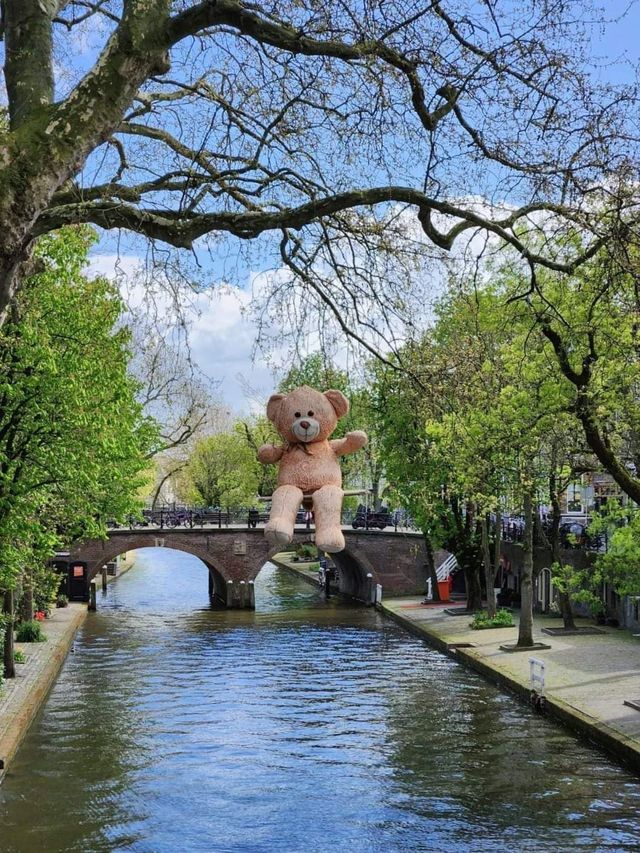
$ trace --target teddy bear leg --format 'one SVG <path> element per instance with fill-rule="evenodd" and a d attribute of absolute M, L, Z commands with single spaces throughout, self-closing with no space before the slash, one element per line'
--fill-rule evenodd
<path fill-rule="evenodd" d="M 303 493 L 299 488 L 291 485 L 277 487 L 271 498 L 272 504 L 269 522 L 265 525 L 265 536 L 274 545 L 287 545 L 292 541 L 296 515 L 302 501 Z"/>
<path fill-rule="evenodd" d="M 337 486 L 328 485 L 322 487 L 313 494 L 313 505 L 315 520 L 315 539 L 317 547 L 322 551 L 329 553 L 336 553 L 345 549 L 345 542 L 341 527 L 341 514 L 343 495 L 342 489 Z"/>

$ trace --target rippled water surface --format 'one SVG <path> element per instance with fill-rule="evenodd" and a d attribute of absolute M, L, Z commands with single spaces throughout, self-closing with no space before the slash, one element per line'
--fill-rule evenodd
<path fill-rule="evenodd" d="M 90 615 L 44 709 L 0 789 L 0 851 L 91 851 L 258 853 L 399 851 L 636 851 L 640 849 L 640 781 L 557 728 L 368 609 L 325 601 L 316 589 L 267 564 L 256 583 L 257 613 L 209 610 L 205 567 L 193 557 L 164 549 L 141 550 L 136 567 L 112 585 L 97 614 Z"/>

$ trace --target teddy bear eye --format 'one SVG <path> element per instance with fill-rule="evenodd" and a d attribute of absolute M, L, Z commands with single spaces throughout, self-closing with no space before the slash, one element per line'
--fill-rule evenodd
<path fill-rule="evenodd" d="M 297 418 L 301 417 L 301 413 L 299 412 L 295 412 L 294 417 Z"/>
<path fill-rule="evenodd" d="M 314 413 L 315 412 L 311 410 L 307 412 L 309 417 L 313 417 Z"/>

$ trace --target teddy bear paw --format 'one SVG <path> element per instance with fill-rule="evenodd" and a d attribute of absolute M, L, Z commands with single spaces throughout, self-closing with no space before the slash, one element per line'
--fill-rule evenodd
<path fill-rule="evenodd" d="M 290 544 L 293 538 L 293 531 L 288 525 L 277 519 L 268 522 L 265 526 L 264 532 L 267 539 L 275 546 L 281 546 Z"/>
<path fill-rule="evenodd" d="M 330 528 L 322 531 L 316 530 L 316 544 L 319 550 L 328 553 L 336 553 L 345 549 L 345 540 L 342 531 L 338 528 Z"/>

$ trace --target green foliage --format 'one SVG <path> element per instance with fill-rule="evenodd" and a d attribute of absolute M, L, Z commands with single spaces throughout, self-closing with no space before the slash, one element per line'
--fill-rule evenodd
<path fill-rule="evenodd" d="M 26 661 L 26 656 L 23 651 L 19 649 L 14 649 L 14 659 L 15 663 L 24 664 Z"/>
<path fill-rule="evenodd" d="M 56 608 L 65 608 L 69 605 L 69 600 L 67 596 L 63 594 L 59 594 L 56 599 Z"/>
<path fill-rule="evenodd" d="M 277 445 L 281 443 L 281 439 L 272 423 L 264 415 L 250 420 L 239 422 L 236 428 L 248 446 L 255 460 L 260 447 L 265 444 L 273 444 Z M 257 468 L 259 480 L 257 487 L 258 494 L 265 497 L 270 496 L 276 488 L 278 467 L 274 464 L 263 465 L 259 463 Z"/>
<path fill-rule="evenodd" d="M 248 444 L 243 424 L 236 424 L 232 432 L 215 434 L 202 439 L 197 442 L 181 477 L 179 487 L 180 495 L 186 502 L 202 506 L 236 506 L 253 504 L 256 499 L 262 475 L 261 466 L 252 447 Z"/>
<path fill-rule="evenodd" d="M 331 389 L 339 390 L 349 397 L 350 388 L 349 375 L 345 372 L 335 367 L 331 362 L 327 361 L 323 353 L 317 352 L 306 357 L 303 362 L 290 368 L 287 374 L 278 386 L 278 392 L 287 393 L 302 385 L 307 385 L 321 392 Z"/>
<path fill-rule="evenodd" d="M 487 611 L 481 611 L 474 614 L 474 618 L 470 625 L 471 628 L 479 630 L 493 628 L 514 627 L 514 624 L 511 612 L 505 609 L 499 609 L 494 618 L 489 618 Z"/>
<path fill-rule="evenodd" d="M 611 584 L 619 595 L 640 595 L 640 511 L 635 506 L 622 506 L 614 501 L 610 501 L 591 522 L 590 529 L 595 533 L 606 533 L 608 542 L 607 552 L 598 555 L 596 561 L 596 571 L 593 577 L 592 586 L 597 588 L 603 581 Z"/>
<path fill-rule="evenodd" d="M 82 272 L 94 234 L 88 228 L 68 228 L 42 239 L 35 250 L 43 270 L 28 280 L 17 302 L 11 320 L 0 331 L 0 569 L 0 588 L 12 588 L 25 566 L 36 572 L 35 595 L 50 600 L 52 595 L 46 572 L 38 572 L 59 542 L 83 536 L 103 535 L 107 519 L 123 517 L 136 508 L 140 477 L 156 439 L 156 426 L 145 417 L 136 399 L 137 385 L 127 374 L 129 333 L 121 321 L 123 306 L 115 287 L 104 279 L 87 279 Z"/>
<path fill-rule="evenodd" d="M 34 620 L 29 620 L 19 624 L 16 629 L 16 642 L 43 642 L 47 640 L 38 621 Z"/>
<path fill-rule="evenodd" d="M 48 611 L 56 601 L 60 584 L 60 574 L 47 564 L 43 563 L 38 566 L 34 574 L 33 580 L 34 588 L 34 604 L 35 610 Z"/>
<path fill-rule="evenodd" d="M 298 543 L 295 548 L 296 557 L 300 560 L 317 560 L 318 550 L 314 543 Z"/>
<path fill-rule="evenodd" d="M 602 572 L 597 568 L 590 567 L 581 569 L 569 564 L 561 564 L 555 561 L 551 567 L 554 585 L 559 592 L 567 594 L 571 601 L 586 604 L 594 615 L 603 611 L 603 606 L 600 594 L 600 589 L 602 578 Z"/>

